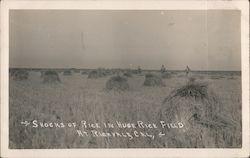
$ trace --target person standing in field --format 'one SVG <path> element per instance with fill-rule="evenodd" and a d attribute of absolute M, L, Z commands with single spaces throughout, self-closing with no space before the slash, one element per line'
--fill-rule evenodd
<path fill-rule="evenodd" d="M 185 69 L 186 73 L 186 75 L 187 77 L 190 71 L 191 71 L 189 67 L 187 65 L 186 67 L 186 71 Z"/>
<path fill-rule="evenodd" d="M 160 71 L 162 72 L 160 73 L 164 73 L 166 70 L 165 66 L 163 64 Z"/>
<path fill-rule="evenodd" d="M 138 66 L 137 73 L 140 74 L 141 74 L 142 70 L 140 66 Z"/>

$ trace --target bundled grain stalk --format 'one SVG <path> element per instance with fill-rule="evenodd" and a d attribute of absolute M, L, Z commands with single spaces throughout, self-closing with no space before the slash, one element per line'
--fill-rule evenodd
<path fill-rule="evenodd" d="M 21 69 L 19 70 L 15 70 L 12 75 L 14 80 L 22 81 L 23 80 L 27 80 L 29 76 L 29 72 L 27 70 Z"/>
<path fill-rule="evenodd" d="M 133 76 L 131 72 L 129 71 L 125 72 L 122 74 L 126 77 L 132 77 Z"/>
<path fill-rule="evenodd" d="M 80 73 L 80 69 L 72 68 L 71 67 L 71 72 L 78 73 Z"/>
<path fill-rule="evenodd" d="M 104 77 L 106 76 L 105 72 L 101 70 L 93 70 L 88 74 L 88 78 L 91 79 L 99 78 Z"/>
<path fill-rule="evenodd" d="M 63 73 L 63 75 L 67 76 L 71 76 L 72 75 L 72 71 L 70 70 L 65 70 Z"/>
<path fill-rule="evenodd" d="M 55 71 L 50 70 L 43 72 L 43 83 L 60 83 L 61 81 L 59 76 L 57 72 Z"/>
<path fill-rule="evenodd" d="M 160 112 L 159 111 L 160 120 L 165 120 L 169 122 L 175 123 L 179 123 L 183 124 L 183 127 L 177 130 L 165 129 L 169 132 L 169 136 L 164 141 L 166 147 L 229 147 L 236 145 L 235 141 L 237 139 L 234 135 L 235 125 L 232 120 L 227 117 L 222 115 L 222 107 L 219 99 L 210 86 L 206 83 L 196 82 L 195 79 L 190 79 L 187 84 L 171 92 L 171 93 L 163 102 Z"/>
<path fill-rule="evenodd" d="M 127 79 L 118 75 L 119 76 L 114 76 L 109 79 L 106 83 L 106 89 L 108 90 L 123 91 L 127 90 L 129 89 L 129 85 Z"/>
<path fill-rule="evenodd" d="M 9 70 L 9 74 L 10 76 L 14 76 L 14 75 L 18 70 L 14 68 L 10 68 Z"/>
<path fill-rule="evenodd" d="M 86 71 L 81 71 L 81 75 L 87 75 L 89 73 Z"/>
<path fill-rule="evenodd" d="M 113 74 L 112 73 L 110 70 L 106 70 L 105 72 L 105 76 L 109 76 Z"/>
<path fill-rule="evenodd" d="M 162 80 L 161 77 L 157 76 L 158 75 L 148 73 L 148 74 L 145 75 L 144 86 L 165 86 L 165 85 Z"/>

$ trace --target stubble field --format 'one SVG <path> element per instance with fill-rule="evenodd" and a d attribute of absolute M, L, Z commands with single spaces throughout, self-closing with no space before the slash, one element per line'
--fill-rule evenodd
<path fill-rule="evenodd" d="M 213 90 L 219 100 L 221 111 L 217 115 L 224 116 L 233 124 L 233 128 L 225 128 L 228 134 L 222 134 L 206 136 L 204 135 L 200 137 L 199 143 L 187 142 L 189 140 L 184 137 L 179 139 L 175 138 L 186 134 L 180 134 L 180 129 L 168 129 L 165 137 L 157 137 L 157 135 L 162 129 L 159 128 L 155 129 L 139 128 L 137 132 L 150 133 L 156 136 L 154 139 L 147 137 L 136 137 L 132 139 L 121 137 L 80 137 L 74 128 L 44 128 L 40 127 L 36 128 L 26 127 L 19 122 L 36 120 L 39 122 L 78 122 L 84 120 L 90 123 L 114 123 L 117 121 L 128 123 L 135 123 L 140 120 L 146 123 L 156 123 L 159 127 L 160 116 L 164 99 L 171 94 L 172 91 L 187 84 L 188 80 L 183 71 L 172 74 L 170 78 L 163 79 L 165 86 L 148 87 L 143 85 L 145 75 L 135 75 L 127 78 L 129 86 L 128 90 L 119 92 L 105 90 L 105 84 L 111 75 L 95 79 L 88 79 L 87 76 L 80 73 L 75 73 L 67 76 L 60 73 L 61 83 L 53 84 L 44 84 L 40 76 L 40 72 L 30 71 L 28 80 L 16 81 L 10 75 L 9 84 L 9 144 L 10 148 L 34 148 L 32 149 L 49 148 L 151 148 L 182 147 L 195 148 L 214 147 L 218 148 L 223 147 L 241 147 L 241 78 L 240 74 L 231 73 L 233 74 L 216 73 L 218 74 L 195 73 L 191 74 L 197 81 L 206 82 Z M 134 129 L 109 128 L 105 129 L 102 128 L 98 131 L 107 132 L 129 132 L 133 133 Z M 214 141 L 207 143 L 210 138 L 217 137 Z M 86 129 L 87 132 L 94 129 Z M 207 126 L 203 129 L 211 128 Z M 210 131 L 205 129 L 203 132 Z M 171 120 L 163 120 L 167 122 Z"/>

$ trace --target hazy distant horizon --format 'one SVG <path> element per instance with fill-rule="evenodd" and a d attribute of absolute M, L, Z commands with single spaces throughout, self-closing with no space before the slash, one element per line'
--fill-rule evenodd
<path fill-rule="evenodd" d="M 51 68 L 53 67 L 49 68 L 39 68 L 23 67 L 9 67 L 9 69 L 48 69 L 55 70 L 59 69 L 63 70 L 70 69 L 87 70 L 92 70 L 101 69 L 104 67 L 92 68 Z M 193 69 L 190 71 L 197 72 L 241 72 L 241 70 L 201 70 Z M 143 69 L 142 67 L 142 71 L 160 71 L 160 69 Z M 185 69 L 168 69 L 165 71 L 185 71 Z M 114 69 L 129 70 L 126 68 L 105 68 L 103 69 L 110 70 Z M 136 68 L 132 68 L 134 69 L 129 69 L 132 70 L 136 70 Z"/>
<path fill-rule="evenodd" d="M 196 10 L 171 10 L 166 11 L 162 10 L 125 10 L 121 11 L 109 10 L 107 11 L 101 10 L 10 10 L 10 52 L 9 57 L 10 68 L 78 68 L 82 69 L 109 68 L 136 69 L 139 65 L 142 69 L 153 70 L 159 70 L 162 64 L 169 70 L 184 70 L 187 64 L 192 70 L 201 71 L 241 71 L 240 15 L 240 11 L 234 10 L 210 10 L 206 11 Z"/>

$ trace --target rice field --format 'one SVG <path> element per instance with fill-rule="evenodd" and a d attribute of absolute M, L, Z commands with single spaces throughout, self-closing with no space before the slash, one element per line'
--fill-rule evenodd
<path fill-rule="evenodd" d="M 106 83 L 113 75 L 111 74 L 97 78 L 88 78 L 87 73 L 76 72 L 70 73 L 59 72 L 60 83 L 44 84 L 41 75 L 41 70 L 37 71 L 29 70 L 29 75 L 28 79 L 20 80 L 16 80 L 10 75 L 9 80 L 9 147 L 13 149 L 18 149 L 23 148 L 27 149 L 74 148 L 166 148 L 170 147 L 179 148 L 240 148 L 242 143 L 241 136 L 241 107 L 242 103 L 241 94 L 241 73 L 209 72 L 194 72 L 189 76 L 195 78 L 195 82 L 206 82 L 219 100 L 217 106 L 221 109 L 215 113 L 220 116 L 232 124 L 232 128 L 228 128 L 222 125 L 214 128 L 213 124 L 197 127 L 195 123 L 188 127 L 183 122 L 184 128 L 180 129 L 176 128 L 162 129 L 160 122 L 162 118 L 160 116 L 164 106 L 163 101 L 175 90 L 186 85 L 189 79 L 185 76 L 184 72 L 175 72 L 171 73 L 171 77 L 162 78 L 163 86 L 143 86 L 146 72 L 139 73 L 126 78 L 129 88 L 123 91 L 110 91 L 106 89 Z M 88 123 L 92 123 L 91 127 L 83 129 L 87 132 L 96 131 L 106 133 L 118 132 L 127 136 L 106 137 L 98 136 L 79 136 L 79 131 L 83 130 L 82 127 L 68 128 L 53 128 L 24 126 L 21 122 L 26 121 L 31 122 L 35 120 L 42 123 L 65 123 L 73 122 L 80 123 L 85 120 Z M 117 121 L 119 122 L 135 124 L 135 128 L 98 128 L 93 124 L 97 123 L 101 124 L 108 123 L 117 125 Z M 155 123 L 158 128 L 146 128 L 146 123 L 151 125 Z M 218 128 L 214 133 L 203 129 L 213 129 Z M 140 127 L 137 121 L 143 122 L 145 126 Z M 159 137 L 160 132 L 166 132 L 166 135 Z M 222 130 L 226 130 L 226 134 L 217 133 Z M 134 133 L 135 129 L 140 136 L 136 137 Z M 191 103 L 183 101 L 183 106 Z M 204 134 L 197 138 L 198 132 Z M 128 133 L 133 134 L 133 138 L 129 137 Z M 160 72 L 152 72 L 160 76 Z M 171 120 L 162 120 L 167 123 Z M 193 140 L 188 142 L 189 138 L 193 138 Z M 181 115 L 181 112 L 175 115 Z M 155 136 L 153 138 L 148 135 Z"/>

